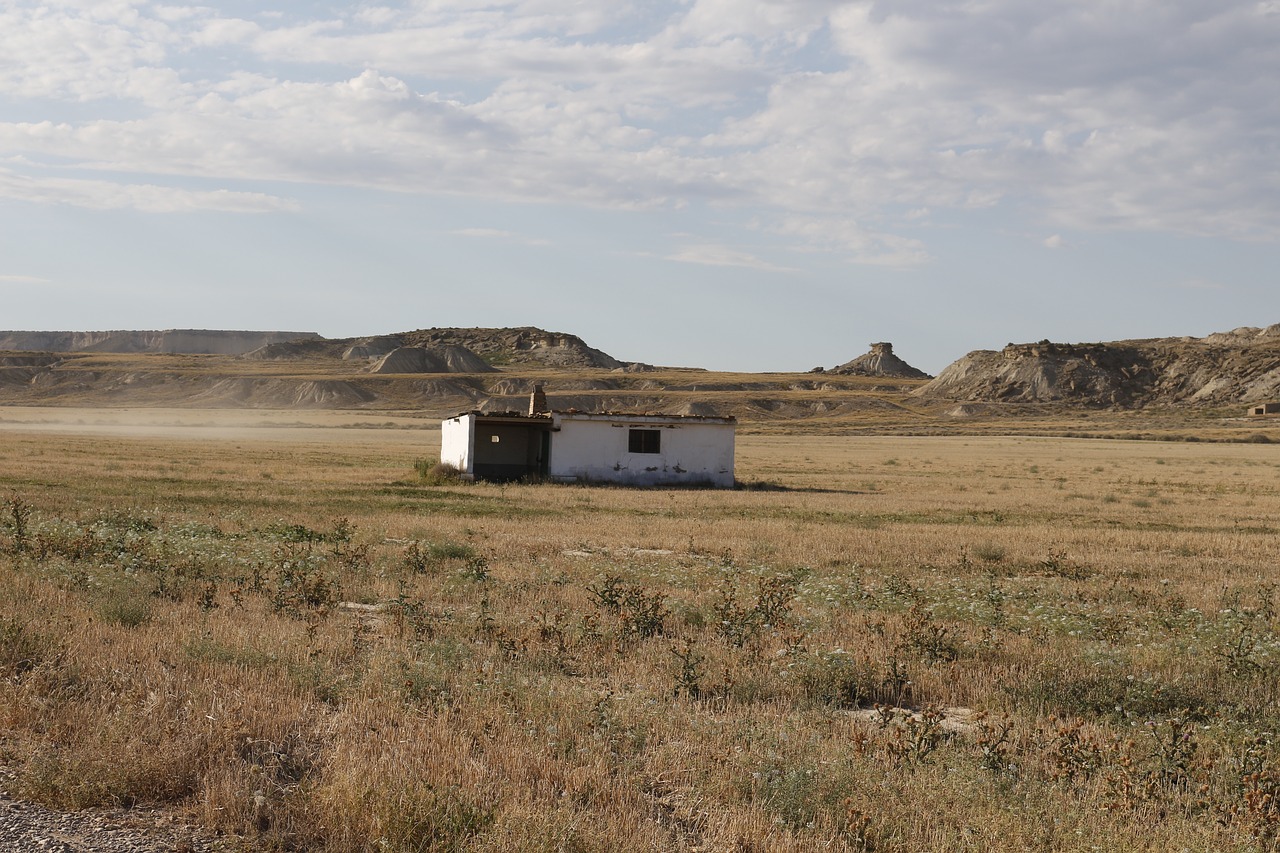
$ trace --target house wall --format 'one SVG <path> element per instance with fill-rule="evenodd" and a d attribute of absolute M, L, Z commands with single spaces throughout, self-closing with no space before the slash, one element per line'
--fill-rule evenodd
<path fill-rule="evenodd" d="M 548 473 L 553 479 L 598 481 L 640 485 L 709 484 L 730 489 L 734 484 L 734 425 L 721 423 L 639 421 L 574 419 L 570 416 L 557 416 L 560 431 L 553 433 Z M 660 453 L 629 453 L 629 430 L 633 428 L 656 428 L 661 430 Z"/>
<path fill-rule="evenodd" d="M 475 415 L 468 414 L 442 421 L 441 449 L 440 462 L 453 465 L 467 478 L 474 478 L 474 427 Z"/>

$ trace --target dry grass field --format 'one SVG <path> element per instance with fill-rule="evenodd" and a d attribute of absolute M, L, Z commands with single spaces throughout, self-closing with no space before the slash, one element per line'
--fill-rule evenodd
<path fill-rule="evenodd" d="M 1280 526 L 1280 456 L 1272 445 L 980 436 L 914 437 L 739 435 L 738 474 L 747 487 L 730 492 L 435 483 L 420 478 L 414 462 L 436 455 L 439 435 L 415 422 L 356 415 L 259 416 L 252 424 L 208 415 L 77 417 L 5 410 L 0 426 L 0 755 L 18 774 L 22 796 L 66 809 L 102 803 L 172 804 L 227 837 L 230 850 L 1265 851 L 1280 849 L 1280 596 L 1275 547 Z"/>

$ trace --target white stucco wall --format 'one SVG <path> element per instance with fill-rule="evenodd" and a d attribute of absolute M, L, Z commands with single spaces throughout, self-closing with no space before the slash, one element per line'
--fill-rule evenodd
<path fill-rule="evenodd" d="M 440 458 L 442 463 L 454 465 L 467 478 L 474 476 L 474 427 L 476 415 L 468 414 L 442 421 L 441 448 Z"/>
<path fill-rule="evenodd" d="M 690 484 L 709 484 L 730 489 L 734 484 L 734 422 L 637 416 L 614 416 L 558 414 L 554 416 L 559 428 L 553 435 L 548 473 L 553 479 L 615 482 L 639 485 Z M 629 430 L 635 428 L 660 429 L 660 453 L 633 453 L 629 451 Z"/>

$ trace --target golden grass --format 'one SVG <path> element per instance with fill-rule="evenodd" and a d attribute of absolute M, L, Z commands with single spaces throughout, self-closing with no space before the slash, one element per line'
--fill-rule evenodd
<path fill-rule="evenodd" d="M 25 795 L 55 805 L 170 803 L 254 849 L 389 850 L 1274 850 L 1280 833 L 1276 674 L 1280 673 L 1280 604 L 1274 570 L 1279 462 L 1268 445 L 977 437 L 739 436 L 739 478 L 753 487 L 730 492 L 509 485 L 426 486 L 415 480 L 414 460 L 435 455 L 437 435 L 418 429 L 363 429 L 326 415 L 305 423 L 125 418 L 59 431 L 5 411 L 0 456 L 0 711 L 4 753 Z"/>

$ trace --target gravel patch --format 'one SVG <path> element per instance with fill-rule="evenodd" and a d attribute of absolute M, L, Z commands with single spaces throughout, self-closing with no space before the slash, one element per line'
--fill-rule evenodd
<path fill-rule="evenodd" d="M 59 811 L 11 798 L 6 790 L 11 779 L 0 778 L 0 853 L 225 853 L 232 850 L 244 850 L 236 842 L 209 838 L 178 820 L 170 810 L 144 808 L 126 809 L 87 809 L 69 812 Z"/>

